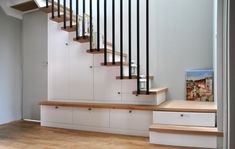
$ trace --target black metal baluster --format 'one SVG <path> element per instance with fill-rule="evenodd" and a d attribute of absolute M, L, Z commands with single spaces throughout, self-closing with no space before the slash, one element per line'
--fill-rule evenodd
<path fill-rule="evenodd" d="M 147 87 L 146 89 L 146 93 L 149 94 L 149 0 L 146 0 L 146 80 L 147 78 L 146 87 Z"/>
<path fill-rule="evenodd" d="M 132 68 L 131 64 L 132 58 L 131 54 L 133 53 L 131 53 L 132 49 L 132 41 L 131 40 L 132 34 L 131 29 L 132 31 L 131 22 L 131 10 L 132 12 L 131 5 L 131 0 L 129 0 L 129 40 L 128 38 L 129 42 L 129 53 L 128 51 L 129 59 L 129 79 L 132 79 L 132 71 L 131 73 Z"/>
<path fill-rule="evenodd" d="M 66 29 L 66 0 L 64 0 L 64 8 L 63 6 L 64 12 L 64 29 Z"/>
<path fill-rule="evenodd" d="M 58 11 L 57 10 L 58 13 L 58 17 L 61 17 L 60 12 L 60 0 L 58 0 L 57 5 L 58 9 L 57 7 Z"/>
<path fill-rule="evenodd" d="M 49 5 L 48 0 L 46 0 L 46 8 L 49 8 Z"/>
<path fill-rule="evenodd" d="M 140 34 L 139 32 L 140 26 L 139 22 L 140 24 L 139 19 L 140 21 L 139 16 L 140 18 L 139 9 L 139 0 L 137 0 L 137 94 L 140 94 Z"/>
<path fill-rule="evenodd" d="M 52 0 L 52 16 L 53 20 L 55 16 L 54 13 L 54 0 Z"/>
<path fill-rule="evenodd" d="M 80 39 L 79 38 L 78 31 L 78 13 L 79 15 L 78 10 L 79 12 L 78 5 L 79 1 L 77 0 L 76 1 L 76 40 Z"/>
<path fill-rule="evenodd" d="M 104 0 L 104 65 L 107 65 L 107 0 Z"/>
<path fill-rule="evenodd" d="M 92 20 L 92 0 L 90 0 L 90 51 L 92 51 L 92 44 L 93 38 L 92 40 L 93 36 L 92 38 L 93 31 Z"/>
<path fill-rule="evenodd" d="M 115 0 L 112 0 L 112 64 L 115 65 Z"/>
<path fill-rule="evenodd" d="M 97 0 L 97 51 L 100 51 L 100 9 L 99 0 Z"/>
<path fill-rule="evenodd" d="M 72 0 L 70 0 L 70 28 L 74 27 L 72 25 L 72 16 L 73 18 L 72 11 Z"/>
<path fill-rule="evenodd" d="M 123 0 L 120 0 L 120 74 L 122 80 L 123 78 Z"/>
<path fill-rule="evenodd" d="M 82 35 L 84 39 L 85 37 L 85 8 L 86 4 L 85 6 L 85 0 L 83 0 L 83 14 L 82 25 L 83 23 L 82 28 Z"/>

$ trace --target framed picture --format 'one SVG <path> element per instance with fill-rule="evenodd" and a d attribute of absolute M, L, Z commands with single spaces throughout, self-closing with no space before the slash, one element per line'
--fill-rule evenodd
<path fill-rule="evenodd" d="M 213 87 L 213 70 L 211 69 L 207 69 L 209 70 L 187 70 L 186 73 L 186 99 L 192 101 L 201 101 L 214 102 Z"/>

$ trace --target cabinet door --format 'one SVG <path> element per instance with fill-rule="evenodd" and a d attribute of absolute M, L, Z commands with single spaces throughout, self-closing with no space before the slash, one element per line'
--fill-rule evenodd
<path fill-rule="evenodd" d="M 72 124 L 72 108 L 68 107 L 54 106 L 41 106 L 41 121 L 44 122 L 52 122 L 57 123 Z"/>
<path fill-rule="evenodd" d="M 86 108 L 74 108 L 73 115 L 73 120 L 74 124 L 76 124 L 86 126 L 104 127 L 109 127 L 109 111 L 108 109 L 104 109 Z"/>
<path fill-rule="evenodd" d="M 98 100 L 121 101 L 121 82 L 120 80 L 116 80 L 116 77 L 119 73 L 119 67 L 106 67 L 102 66 L 100 67 L 94 67 L 94 96 L 95 100 Z"/>
<path fill-rule="evenodd" d="M 92 100 L 93 98 L 93 66 L 92 68 L 93 62 L 93 55 L 86 52 L 86 46 L 73 42 L 69 44 L 69 60 L 68 58 L 69 64 L 69 94 L 71 99 L 75 99 Z"/>
<path fill-rule="evenodd" d="M 68 44 L 67 46 L 68 40 L 68 34 L 67 32 L 63 32 L 57 28 L 57 23 L 55 23 L 51 21 L 49 21 L 48 28 L 48 58 L 49 72 L 48 70 L 49 76 L 49 99 L 67 99 L 69 98 L 68 89 L 68 72 L 69 60 L 68 62 L 69 55 Z"/>
<path fill-rule="evenodd" d="M 129 110 L 116 110 L 112 109 L 111 111 L 110 109 L 110 127 L 113 128 L 125 130 L 134 130 L 147 131 L 152 123 L 152 112 L 150 111 Z"/>
<path fill-rule="evenodd" d="M 153 114 L 153 119 L 154 123 L 159 124 L 179 125 L 196 126 L 213 127 L 215 127 L 215 120 L 216 122 L 215 116 L 216 118 L 215 113 L 206 113 L 188 112 L 168 112 L 158 111 L 154 111 Z"/>

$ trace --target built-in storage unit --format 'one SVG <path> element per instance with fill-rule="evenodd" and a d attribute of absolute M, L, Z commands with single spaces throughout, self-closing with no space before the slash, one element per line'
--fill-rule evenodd
<path fill-rule="evenodd" d="M 216 126 L 216 107 L 215 103 L 204 102 L 186 101 L 179 101 L 176 100 L 172 101 L 168 101 L 159 106 L 156 111 L 153 112 L 153 125 L 151 125 L 149 129 L 150 133 L 150 143 L 155 144 L 192 147 L 209 148 L 217 148 L 217 137 L 223 136 L 223 133 L 219 131 Z"/>
<path fill-rule="evenodd" d="M 41 103 L 41 124 L 42 126 L 63 128 L 81 130 L 102 132 L 132 135 L 144 136 L 148 136 L 148 129 L 152 122 L 152 111 L 158 107 L 154 106 L 138 105 L 116 104 L 89 103 L 57 102 L 50 101 L 46 101 Z"/>

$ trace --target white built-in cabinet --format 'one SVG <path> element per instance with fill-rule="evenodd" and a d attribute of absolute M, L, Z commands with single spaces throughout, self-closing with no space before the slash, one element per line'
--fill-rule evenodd
<path fill-rule="evenodd" d="M 70 33 L 60 30 L 61 25 L 59 25 L 53 21 L 49 21 L 48 24 L 48 80 L 48 100 L 78 101 L 109 102 L 121 103 L 146 104 L 154 104 L 155 99 L 154 96 L 136 96 L 131 93 L 136 90 L 136 79 L 130 80 L 117 80 L 116 77 L 120 75 L 120 67 L 109 67 L 101 66 L 101 64 L 104 60 L 103 54 L 96 54 L 94 55 L 86 52 L 89 48 L 89 43 L 79 43 L 72 40 L 72 37 L 75 37 L 74 33 Z M 125 66 L 125 71 L 129 68 Z"/>
<path fill-rule="evenodd" d="M 92 108 L 74 107 L 52 106 L 41 106 L 41 126 L 54 127 L 72 129 L 91 131 L 103 132 L 112 133 L 143 136 L 148 136 L 149 134 L 148 127 L 153 123 L 152 120 L 153 112 L 151 111 L 134 110 L 122 109 L 106 109 Z"/>

